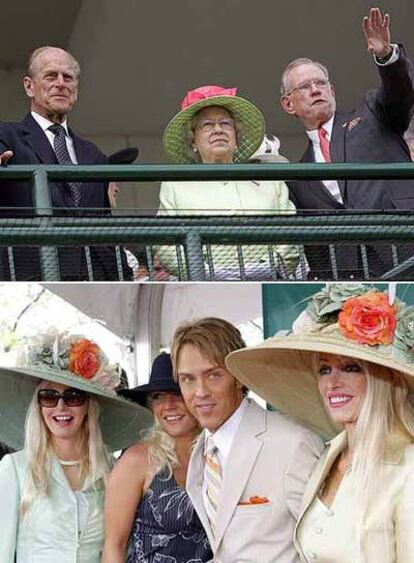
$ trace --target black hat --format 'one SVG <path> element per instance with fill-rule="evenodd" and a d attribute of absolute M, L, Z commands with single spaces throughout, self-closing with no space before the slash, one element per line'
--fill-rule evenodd
<path fill-rule="evenodd" d="M 138 156 L 140 150 L 136 147 L 128 147 L 114 153 L 108 156 L 108 164 L 130 164 L 134 162 Z"/>
<path fill-rule="evenodd" d="M 123 389 L 118 391 L 119 394 L 136 402 L 142 405 L 146 405 L 147 394 L 151 392 L 162 391 L 180 393 L 179 385 L 173 380 L 173 368 L 170 354 L 163 352 L 156 357 L 152 365 L 149 381 L 147 384 L 141 385 L 131 389 Z"/>

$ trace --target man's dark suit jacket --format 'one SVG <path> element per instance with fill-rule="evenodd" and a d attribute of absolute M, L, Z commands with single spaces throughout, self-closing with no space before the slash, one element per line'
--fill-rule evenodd
<path fill-rule="evenodd" d="M 414 101 L 413 69 L 400 44 L 400 55 L 398 61 L 386 66 L 378 66 L 382 83 L 379 89 L 370 91 L 366 95 L 361 106 L 348 113 L 336 112 L 333 127 L 330 144 L 331 162 L 365 162 L 370 163 L 411 162 L 410 153 L 402 135 L 408 126 Z M 409 210 L 414 208 L 414 180 L 338 180 L 344 204 L 339 203 L 330 193 L 321 181 L 300 181 L 289 183 L 290 195 L 298 210 Z M 342 276 L 346 277 L 350 274 L 362 277 L 361 257 L 355 246 L 336 245 L 335 249 L 338 268 Z M 328 279 L 332 276 L 327 246 L 308 246 L 304 249 L 311 269 L 311 278 Z M 393 266 L 391 250 L 388 246 L 367 247 L 370 274 L 377 276 Z M 400 261 L 413 254 L 414 250 L 406 245 L 399 245 L 398 252 Z M 314 162 L 314 154 L 311 141 L 308 147 L 300 162 Z"/>
<path fill-rule="evenodd" d="M 10 149 L 14 154 L 9 164 L 58 164 L 53 148 L 42 129 L 29 112 L 21 123 L 0 123 L 0 153 Z M 93 210 L 93 214 L 107 215 L 110 211 L 107 182 L 88 182 L 83 188 L 80 206 L 73 211 L 74 203 L 69 188 L 63 183 L 57 183 L 50 186 L 53 207 L 60 208 L 53 213 L 60 215 L 64 214 L 80 216 L 86 213 L 85 208 L 99 208 Z M 31 186 L 28 182 L 4 181 L 0 183 L 0 216 L 21 216 L 33 215 L 33 203 Z M 59 261 L 62 280 L 88 280 L 88 275 L 84 248 L 68 247 L 59 249 Z M 38 248 L 30 247 L 13 247 L 13 254 L 17 280 L 41 280 Z M 114 248 L 103 246 L 90 248 L 94 280 L 115 280 L 119 279 Z M 70 132 L 77 158 L 79 164 L 107 164 L 107 158 L 95 145 Z M 4 249 L 0 262 L 0 279 L 4 280 L 11 279 Z M 122 251 L 123 272 L 126 279 L 131 279 L 131 272 Z"/>

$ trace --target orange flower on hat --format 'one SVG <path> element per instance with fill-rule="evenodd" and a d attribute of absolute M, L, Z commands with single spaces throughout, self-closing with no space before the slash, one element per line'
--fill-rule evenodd
<path fill-rule="evenodd" d="M 379 344 L 388 345 L 392 342 L 396 325 L 396 317 L 397 309 L 395 305 L 390 305 L 386 294 L 377 291 L 373 291 L 366 294 L 348 299 L 344 304 L 338 318 L 339 329 L 344 336 L 361 344 L 375 345 Z"/>
<path fill-rule="evenodd" d="M 98 346 L 88 339 L 84 338 L 75 342 L 70 345 L 69 354 L 69 370 L 74 373 L 86 379 L 90 379 L 98 372 L 101 363 L 100 356 L 100 350 Z"/>

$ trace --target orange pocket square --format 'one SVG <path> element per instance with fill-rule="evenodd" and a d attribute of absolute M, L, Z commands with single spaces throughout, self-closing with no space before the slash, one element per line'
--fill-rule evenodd
<path fill-rule="evenodd" d="M 238 505 L 249 505 L 262 504 L 269 503 L 270 499 L 268 497 L 252 496 L 247 500 L 239 501 Z"/>

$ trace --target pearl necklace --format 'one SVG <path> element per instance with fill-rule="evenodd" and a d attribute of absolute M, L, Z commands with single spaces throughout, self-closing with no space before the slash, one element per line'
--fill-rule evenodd
<path fill-rule="evenodd" d="M 67 461 L 58 459 L 59 463 L 63 466 L 76 466 L 81 464 L 81 460 Z"/>

